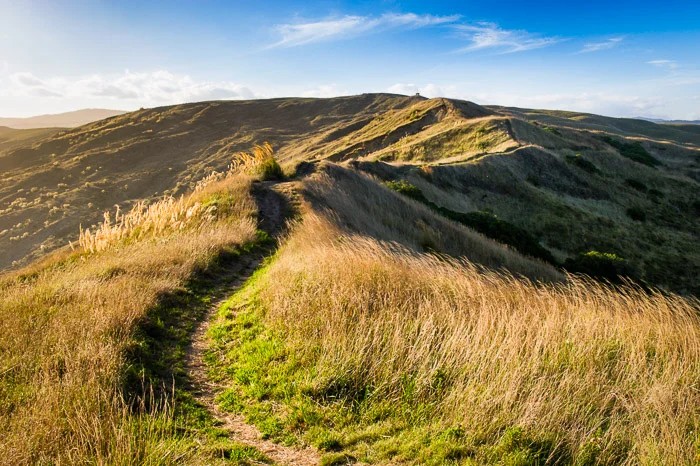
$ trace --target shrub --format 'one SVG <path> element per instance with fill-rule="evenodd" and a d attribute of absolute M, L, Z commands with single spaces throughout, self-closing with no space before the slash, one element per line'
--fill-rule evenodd
<path fill-rule="evenodd" d="M 661 165 L 661 162 L 655 158 L 637 141 L 630 143 L 618 140 L 609 136 L 605 136 L 601 139 L 616 149 L 617 149 L 621 156 L 628 158 L 638 163 L 653 167 Z"/>
<path fill-rule="evenodd" d="M 556 128 L 548 126 L 543 126 L 543 130 L 555 135 L 559 136 L 561 137 L 562 135 L 560 131 Z"/>
<path fill-rule="evenodd" d="M 649 189 L 648 193 L 648 197 L 653 201 L 657 202 L 662 198 L 664 197 L 664 193 L 662 191 L 655 189 L 651 188 L 653 189 Z"/>
<path fill-rule="evenodd" d="M 634 179 L 626 179 L 624 184 L 638 191 L 643 193 L 647 192 L 647 188 L 646 185 L 639 181 Z"/>
<path fill-rule="evenodd" d="M 284 175 L 280 166 L 274 156 L 274 151 L 272 146 L 266 142 L 261 145 L 257 145 L 249 152 L 238 152 L 234 158 L 232 165 L 232 169 L 238 169 L 263 181 L 268 180 L 276 180 L 283 179 Z"/>
<path fill-rule="evenodd" d="M 431 202 L 426 199 L 420 189 L 404 180 L 397 181 L 390 181 L 386 183 L 387 187 L 388 187 L 392 190 L 411 198 L 420 202 L 428 204 L 432 204 Z"/>
<path fill-rule="evenodd" d="M 613 253 L 601 252 L 594 250 L 579 254 L 574 258 L 568 258 L 565 262 L 564 267 L 571 272 L 585 274 L 592 277 L 605 279 L 611 282 L 620 282 L 620 277 L 631 276 L 631 270 L 626 260 L 619 256 Z"/>
<path fill-rule="evenodd" d="M 627 215 L 633 220 L 643 222 L 646 220 L 646 214 L 644 210 L 640 207 L 636 206 L 635 206 L 628 208 L 626 211 Z"/>
<path fill-rule="evenodd" d="M 523 229 L 509 222 L 497 218 L 492 212 L 478 211 L 466 213 L 458 212 L 437 205 L 425 197 L 419 188 L 403 180 L 386 183 L 389 188 L 420 202 L 425 204 L 445 217 L 462 224 L 492 239 L 512 247 L 523 254 L 541 259 L 554 264 L 557 262 L 550 252 L 541 246 L 535 237 Z"/>
<path fill-rule="evenodd" d="M 567 162 L 585 171 L 592 174 L 601 174 L 600 170 L 592 163 L 581 156 L 581 154 L 577 154 L 574 156 L 568 155 L 564 158 Z"/>

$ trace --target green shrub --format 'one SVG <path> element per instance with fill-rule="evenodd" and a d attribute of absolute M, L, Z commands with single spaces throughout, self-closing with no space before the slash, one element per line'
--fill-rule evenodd
<path fill-rule="evenodd" d="M 585 274 L 592 277 L 605 279 L 611 282 L 619 282 L 621 277 L 632 275 L 631 270 L 626 260 L 615 254 L 592 250 L 585 253 L 581 253 L 574 258 L 570 258 L 565 261 L 564 267 L 571 272 Z"/>
<path fill-rule="evenodd" d="M 664 197 L 664 193 L 661 191 L 653 188 L 648 190 L 648 196 L 652 201 L 657 202 L 662 198 Z"/>
<path fill-rule="evenodd" d="M 509 222 L 497 218 L 493 213 L 482 211 L 476 211 L 467 213 L 457 212 L 437 205 L 425 197 L 419 188 L 403 180 L 385 183 L 389 188 L 428 206 L 443 216 L 462 224 L 492 239 L 510 246 L 523 254 L 544 260 L 551 263 L 556 264 L 556 260 L 548 250 L 541 246 L 535 237 L 525 230 Z"/>
<path fill-rule="evenodd" d="M 661 162 L 655 158 L 637 141 L 630 143 L 618 140 L 609 136 L 605 136 L 601 139 L 616 149 L 617 149 L 621 156 L 628 158 L 638 163 L 653 167 L 661 165 Z"/>
<path fill-rule="evenodd" d="M 548 126 L 543 126 L 543 130 L 561 137 L 562 135 L 560 131 L 556 128 Z"/>
<path fill-rule="evenodd" d="M 390 189 L 413 199 L 423 203 L 431 203 L 424 196 L 420 189 L 404 180 L 400 180 L 398 181 L 390 181 L 386 183 L 386 184 Z"/>
<path fill-rule="evenodd" d="M 581 156 L 581 154 L 577 154 L 574 156 L 568 155 L 564 158 L 567 162 L 585 171 L 592 174 L 601 174 L 600 170 L 592 163 Z"/>
<path fill-rule="evenodd" d="M 643 222 L 646 220 L 646 214 L 644 210 L 640 207 L 636 206 L 635 206 L 628 208 L 626 211 L 627 215 L 633 220 Z"/>
<path fill-rule="evenodd" d="M 624 184 L 638 191 L 643 193 L 647 192 L 647 188 L 645 184 L 637 180 L 633 179 L 627 179 Z"/>
<path fill-rule="evenodd" d="M 270 158 L 261 163 L 257 168 L 257 175 L 262 181 L 269 180 L 280 180 L 284 178 L 284 175 L 282 169 L 276 159 Z"/>

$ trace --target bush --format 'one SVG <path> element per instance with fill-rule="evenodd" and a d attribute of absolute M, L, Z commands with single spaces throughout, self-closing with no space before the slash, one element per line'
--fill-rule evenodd
<path fill-rule="evenodd" d="M 655 158 L 637 141 L 630 143 L 624 141 L 620 141 L 609 136 L 605 136 L 601 139 L 616 149 L 617 149 L 621 156 L 628 158 L 638 163 L 653 167 L 661 165 L 661 162 Z"/>
<path fill-rule="evenodd" d="M 232 164 L 233 169 L 238 169 L 263 181 L 268 180 L 277 180 L 285 178 L 283 172 L 279 164 L 274 157 L 274 151 L 272 146 L 266 142 L 261 145 L 256 145 L 251 152 L 241 152 L 237 153 Z"/>
<path fill-rule="evenodd" d="M 634 179 L 627 179 L 624 184 L 638 191 L 643 193 L 647 192 L 647 188 L 646 185 L 639 181 Z"/>
<path fill-rule="evenodd" d="M 592 174 L 601 174 L 600 170 L 592 163 L 581 156 L 581 154 L 577 154 L 574 156 L 568 155 L 564 158 L 567 162 L 585 171 Z"/>
<path fill-rule="evenodd" d="M 586 274 L 592 277 L 605 279 L 611 282 L 619 282 L 621 277 L 627 276 L 631 276 L 631 270 L 626 260 L 619 256 L 613 253 L 600 252 L 595 250 L 592 250 L 585 253 L 581 253 L 574 258 L 570 258 L 565 261 L 564 267 L 570 272 Z"/>
<path fill-rule="evenodd" d="M 389 188 L 426 205 L 443 216 L 462 224 L 492 239 L 512 247 L 522 254 L 541 259 L 556 265 L 556 260 L 550 252 L 541 246 L 535 237 L 523 229 L 509 222 L 497 218 L 493 213 L 482 211 L 476 211 L 467 213 L 457 212 L 437 205 L 425 197 L 418 187 L 403 180 L 385 183 Z"/>
<path fill-rule="evenodd" d="M 646 220 L 646 214 L 644 210 L 640 207 L 634 206 L 635 207 L 631 207 L 626 210 L 627 215 L 633 220 L 643 222 Z"/>

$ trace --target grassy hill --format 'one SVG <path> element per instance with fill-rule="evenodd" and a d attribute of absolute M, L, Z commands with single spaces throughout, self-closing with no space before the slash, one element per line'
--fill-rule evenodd
<path fill-rule="evenodd" d="M 80 126 L 96 121 L 122 114 L 127 112 L 118 110 L 100 109 L 84 109 L 75 111 L 56 114 L 51 114 L 22 118 L 14 118 L 0 117 L 0 126 L 4 126 L 16 129 L 36 129 L 52 127 L 69 128 Z"/>
<path fill-rule="evenodd" d="M 513 246 L 521 236 L 547 253 L 534 254 L 558 266 L 614 277 L 616 270 L 646 283 L 685 293 L 698 293 L 700 254 L 698 246 L 698 199 L 700 135 L 690 127 L 569 112 L 479 106 L 470 102 L 383 94 L 366 94 L 332 99 L 282 99 L 200 103 L 141 110 L 52 135 L 36 143 L 6 150 L 0 158 L 0 267 L 18 266 L 74 239 L 79 225 L 87 226 L 101 220 L 101 212 L 118 204 L 123 210 L 139 200 L 187 191 L 208 171 L 224 169 L 235 152 L 262 141 L 271 141 L 288 173 L 321 160 L 343 163 L 388 182 L 403 182 L 413 187 L 433 209 L 454 220 L 461 217 L 470 227 Z M 614 263 L 590 264 L 592 257 L 614 257 Z"/>
<path fill-rule="evenodd" d="M 43 139 L 56 134 L 62 129 L 58 128 L 49 128 L 29 129 L 23 130 L 0 126 L 0 157 L 5 153 L 21 147 L 30 146 Z"/>
<path fill-rule="evenodd" d="M 130 211 L 106 216 L 97 228 L 81 229 L 74 250 L 65 249 L 0 278 L 0 464 L 489 464 L 690 464 L 697 459 L 700 416 L 700 306 L 696 300 L 626 285 L 615 288 L 567 274 L 467 228 L 461 217 L 404 189 L 408 184 L 385 183 L 362 168 L 369 165 L 379 173 L 409 177 L 414 167 L 372 162 L 322 162 L 298 166 L 295 176 L 281 180 L 266 147 L 251 156 L 239 156 L 230 170 L 206 174 L 187 195 L 134 205 Z M 440 193 L 426 181 L 421 192 L 437 201 Z"/>

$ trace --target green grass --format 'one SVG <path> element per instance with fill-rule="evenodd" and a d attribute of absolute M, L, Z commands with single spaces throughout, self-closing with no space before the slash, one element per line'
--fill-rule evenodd
<path fill-rule="evenodd" d="M 129 365 L 124 381 L 124 391 L 128 396 L 143 399 L 164 400 L 170 398 L 172 405 L 172 417 L 161 421 L 169 425 L 169 433 L 175 442 L 179 442 L 180 448 L 208 461 L 220 460 L 245 465 L 271 462 L 264 454 L 254 448 L 231 440 L 227 431 L 221 429 L 208 410 L 197 401 L 189 391 L 189 380 L 184 365 L 185 353 L 196 324 L 203 318 L 220 283 L 217 277 L 225 271 L 226 264 L 235 263 L 242 255 L 253 253 L 271 241 L 266 233 L 259 231 L 256 240 L 241 247 L 224 250 L 204 268 L 198 271 L 182 289 L 161 297 L 159 304 L 148 313 L 143 321 L 139 324 L 131 346 L 126 355 Z"/>
<path fill-rule="evenodd" d="M 303 356 L 286 342 L 284 335 L 270 327 L 265 320 L 266 310 L 258 296 L 262 286 L 270 286 L 262 282 L 271 263 L 256 272 L 243 287 L 220 308 L 218 321 L 209 330 L 213 343 L 207 358 L 213 376 L 230 387 L 219 398 L 220 406 L 225 410 L 241 414 L 260 429 L 264 437 L 285 444 L 310 444 L 322 453 L 321 465 L 351 464 L 359 461 L 371 463 L 394 460 L 423 465 L 468 464 L 530 465 L 551 462 L 571 462 L 567 453 L 546 436 L 531 433 L 524 427 L 503 425 L 500 430 L 467 435 L 462 425 L 447 426 L 435 419 L 432 403 L 417 393 L 412 374 L 405 374 L 402 393 L 395 399 L 382 398 L 372 386 L 334 374 L 320 374 L 315 371 L 315 354 Z M 437 375 L 432 389 L 437 398 L 445 381 Z"/>

